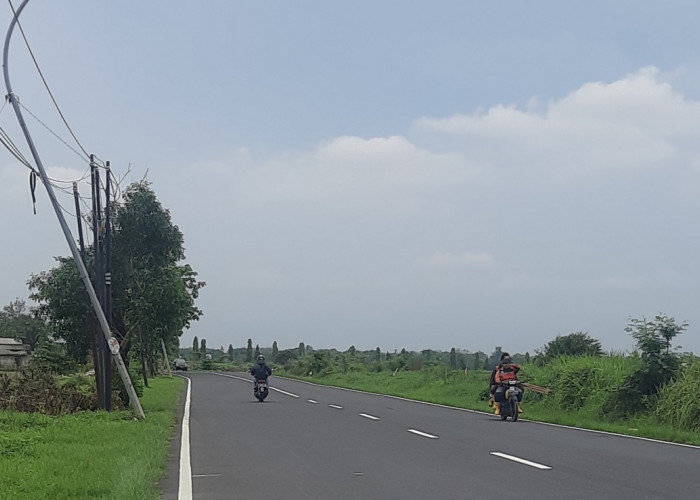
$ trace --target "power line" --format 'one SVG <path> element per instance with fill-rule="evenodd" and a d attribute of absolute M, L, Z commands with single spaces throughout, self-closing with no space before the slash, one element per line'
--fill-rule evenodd
<path fill-rule="evenodd" d="M 28 50 L 36 68 L 49 95 L 52 101 L 64 124 L 77 144 L 84 154 L 87 159 L 89 155 L 78 140 L 76 136 L 67 122 L 53 94 L 50 89 L 46 80 L 41 70 L 30 46 L 27 38 L 20 23 L 15 9 L 12 0 L 8 0 L 14 15 L 16 23 L 19 28 Z"/>
<path fill-rule="evenodd" d="M 18 104 L 26 111 L 40 124 L 48 131 L 67 147 L 71 150 L 86 163 L 90 163 L 88 159 L 83 157 L 83 155 L 70 145 L 47 125 L 40 119 L 31 111 L 18 99 L 17 100 Z"/>
<path fill-rule="evenodd" d="M 7 148 L 9 152 L 23 164 L 33 172 L 36 173 L 36 171 L 34 168 L 23 155 L 19 149 L 12 141 L 5 131 L 0 127 L 0 142 Z"/>

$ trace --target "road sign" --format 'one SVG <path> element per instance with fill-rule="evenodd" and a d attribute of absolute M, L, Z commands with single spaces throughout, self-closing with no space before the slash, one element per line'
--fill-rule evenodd
<path fill-rule="evenodd" d="M 119 344 L 118 340 L 114 337 L 113 336 L 109 338 L 108 343 L 110 350 L 113 355 L 115 355 L 119 353 Z"/>

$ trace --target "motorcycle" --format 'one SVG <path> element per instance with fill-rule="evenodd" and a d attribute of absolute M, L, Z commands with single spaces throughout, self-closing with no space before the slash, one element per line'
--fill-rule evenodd
<path fill-rule="evenodd" d="M 517 421 L 519 414 L 519 399 L 523 391 L 521 384 L 518 380 L 510 380 L 507 382 L 502 384 L 505 389 L 504 394 L 505 402 L 501 403 L 500 410 L 500 414 L 501 420 L 506 420 L 509 416 L 513 422 Z"/>
<path fill-rule="evenodd" d="M 258 379 L 254 387 L 254 394 L 256 398 L 257 398 L 259 402 L 263 402 L 268 395 L 269 391 L 267 381 L 264 379 Z"/>

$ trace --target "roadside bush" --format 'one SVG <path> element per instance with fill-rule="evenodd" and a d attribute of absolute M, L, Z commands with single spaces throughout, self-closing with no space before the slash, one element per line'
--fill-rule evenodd
<path fill-rule="evenodd" d="M 658 384 L 661 383 L 657 371 L 650 369 L 647 365 L 643 365 L 626 377 L 621 385 L 612 390 L 608 395 L 601 408 L 601 416 L 611 419 L 625 419 L 644 412 L 650 408 L 654 401 L 660 387 Z"/>
<path fill-rule="evenodd" d="M 30 364 L 37 369 L 58 374 L 67 374 L 74 373 L 78 368 L 77 363 L 68 354 L 64 346 L 56 343 L 46 341 L 41 343 L 36 350 Z"/>
<path fill-rule="evenodd" d="M 684 429 L 698 431 L 700 430 L 700 401 L 697 396 L 697 388 L 700 384 L 700 362 L 696 361 L 681 370 L 677 379 L 663 387 L 659 393 L 657 405 L 655 412 L 656 416 L 660 422 Z"/>
<path fill-rule="evenodd" d="M 587 413 L 600 414 L 605 403 L 617 389 L 622 386 L 627 376 L 640 366 L 639 359 L 616 356 L 561 356 L 542 366 L 531 363 L 522 368 L 523 380 L 552 390 L 551 394 L 544 395 L 531 391 L 525 391 L 528 401 L 542 401 L 553 410 L 562 410 L 575 411 L 585 409 Z"/>
<path fill-rule="evenodd" d="M 636 377 L 632 375 L 621 386 L 611 391 L 601 407 L 600 416 L 609 420 L 626 419 L 643 412 L 647 406 L 646 398 L 636 386 L 637 385 L 634 381 Z"/>
<path fill-rule="evenodd" d="M 0 410 L 6 410 L 30 413 L 43 413 L 49 415 L 59 415 L 88 410 L 93 411 L 98 408 L 96 389 L 93 382 L 79 379 L 71 380 L 59 385 L 54 375 L 49 372 L 33 368 L 29 368 L 14 377 L 7 374 L 0 374 Z"/>
<path fill-rule="evenodd" d="M 112 382 L 113 394 L 117 396 L 113 398 L 113 407 L 115 404 L 115 400 L 118 399 L 124 407 L 129 407 L 129 397 L 128 392 L 122 380 L 119 372 L 115 367 L 112 371 Z M 142 398 L 144 389 L 143 381 L 132 362 L 127 368 L 134 389 L 138 398 Z"/>
<path fill-rule="evenodd" d="M 559 376 L 555 381 L 554 392 L 555 399 L 561 408 L 567 410 L 578 410 L 584 406 L 589 396 L 598 389 L 597 377 L 600 370 L 592 365 L 585 359 L 573 360 L 569 363 L 565 365 Z"/>

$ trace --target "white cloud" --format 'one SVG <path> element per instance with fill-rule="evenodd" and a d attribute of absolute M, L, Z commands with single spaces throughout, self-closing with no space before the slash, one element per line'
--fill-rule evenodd
<path fill-rule="evenodd" d="M 595 180 L 600 176 L 629 176 L 646 170 L 667 171 L 700 151 L 700 103 L 687 101 L 664 81 L 656 68 L 648 67 L 612 83 L 588 83 L 561 99 L 549 101 L 543 110 L 531 101 L 523 111 L 514 105 L 497 105 L 485 111 L 479 110 L 472 115 L 455 115 L 445 118 L 422 118 L 415 123 L 414 132 L 419 136 L 460 138 L 450 143 L 453 150 L 468 152 L 470 160 L 490 166 L 494 175 L 516 175 L 519 180 L 529 178 L 534 182 Z"/>
<path fill-rule="evenodd" d="M 237 151 L 229 158 L 200 167 L 214 178 L 212 189 L 226 188 L 231 190 L 231 198 L 246 207 L 287 205 L 317 207 L 322 210 L 346 213 L 371 213 L 402 217 L 423 209 L 432 210 L 426 203 L 427 199 L 438 195 L 444 189 L 452 189 L 467 182 L 476 176 L 476 169 L 459 153 L 436 153 L 418 148 L 404 137 L 398 136 L 365 139 L 351 136 L 343 136 L 322 144 L 310 151 L 257 160 L 248 153 Z"/>

